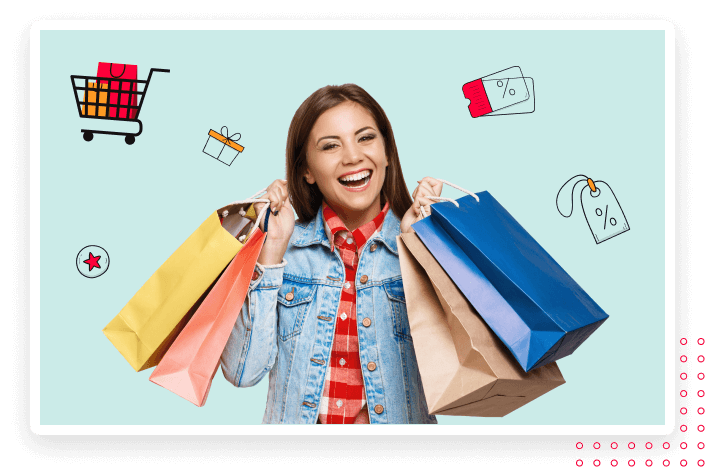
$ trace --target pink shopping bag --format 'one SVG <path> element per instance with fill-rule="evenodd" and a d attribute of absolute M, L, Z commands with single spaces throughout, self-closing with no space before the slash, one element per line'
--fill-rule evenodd
<path fill-rule="evenodd" d="M 109 98 L 108 102 L 111 106 L 109 112 L 109 117 L 129 118 L 134 119 L 137 115 L 137 110 L 138 96 L 130 93 L 137 91 L 137 83 L 129 80 L 137 80 L 137 66 L 126 64 L 99 62 L 97 74 L 98 77 L 115 78 L 115 80 L 107 81 L 101 80 L 100 84 L 109 84 L 109 90 L 117 92 L 109 92 Z M 130 108 L 126 106 L 135 106 L 135 108 Z"/>
<path fill-rule="evenodd" d="M 150 377 L 151 381 L 169 390 L 200 407 L 204 405 L 222 353 L 243 305 L 256 263 L 267 234 L 256 228 L 243 247 L 231 262 L 204 301 L 169 349 Z"/>

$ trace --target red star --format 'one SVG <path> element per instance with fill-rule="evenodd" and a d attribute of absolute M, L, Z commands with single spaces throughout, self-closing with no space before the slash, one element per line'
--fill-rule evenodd
<path fill-rule="evenodd" d="M 89 271 L 91 271 L 94 267 L 101 268 L 101 267 L 98 263 L 98 262 L 101 257 L 102 256 L 93 256 L 93 254 L 89 252 L 89 256 L 90 255 L 89 259 L 82 261 L 85 263 L 89 265 Z"/>

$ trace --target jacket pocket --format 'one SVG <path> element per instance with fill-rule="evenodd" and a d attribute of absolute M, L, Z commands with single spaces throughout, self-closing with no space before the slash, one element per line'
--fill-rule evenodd
<path fill-rule="evenodd" d="M 281 340 L 285 341 L 301 333 L 303 322 L 313 300 L 316 292 L 316 286 L 302 283 L 289 281 L 285 279 L 281 287 L 277 297 L 278 303 L 278 333 Z"/>
<path fill-rule="evenodd" d="M 393 331 L 395 336 L 408 341 L 412 340 L 408 318 L 402 279 L 389 282 L 384 283 L 384 289 L 387 295 L 391 309 L 393 325 Z"/>

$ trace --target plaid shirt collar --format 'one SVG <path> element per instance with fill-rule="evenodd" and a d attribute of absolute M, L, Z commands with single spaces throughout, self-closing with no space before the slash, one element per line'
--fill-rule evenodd
<path fill-rule="evenodd" d="M 372 235 L 380 229 L 389 208 L 389 203 L 387 202 L 379 214 L 371 221 L 350 232 L 332 208 L 329 207 L 325 201 L 322 202 L 322 212 L 324 220 L 326 234 L 331 244 L 331 252 L 334 252 L 335 246 L 333 237 L 340 232 L 346 231 L 348 235 L 352 236 L 358 249 L 360 249 Z"/>

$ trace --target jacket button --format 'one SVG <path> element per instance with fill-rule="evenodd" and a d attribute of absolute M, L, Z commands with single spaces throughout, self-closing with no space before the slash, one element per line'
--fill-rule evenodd
<path fill-rule="evenodd" d="M 377 245 L 376 244 L 372 244 L 370 247 L 370 251 L 373 252 L 377 249 Z"/>
<path fill-rule="evenodd" d="M 371 325 L 371 319 L 369 318 L 364 318 L 362 322 L 363 326 L 368 327 Z"/>
<path fill-rule="evenodd" d="M 384 411 L 384 407 L 381 405 L 376 405 L 374 408 L 375 413 L 380 414 Z"/>
<path fill-rule="evenodd" d="M 255 270 L 253 273 L 251 281 L 252 280 L 256 280 L 258 279 L 260 275 L 259 272 Z"/>
<path fill-rule="evenodd" d="M 292 291 L 286 294 L 285 297 L 286 300 L 289 301 L 293 300 L 294 297 L 293 288 Z"/>
<path fill-rule="evenodd" d="M 376 368 L 376 364 L 373 362 L 369 362 L 367 365 L 367 369 L 370 371 L 374 371 Z"/>
<path fill-rule="evenodd" d="M 367 275 L 363 275 L 360 279 L 360 281 L 363 285 L 364 284 L 368 281 L 368 277 Z"/>

